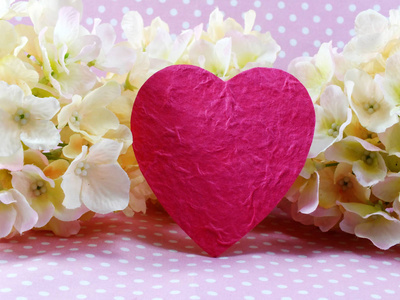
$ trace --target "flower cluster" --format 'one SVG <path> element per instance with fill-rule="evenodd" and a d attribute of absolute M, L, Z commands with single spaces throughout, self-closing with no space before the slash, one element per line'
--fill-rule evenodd
<path fill-rule="evenodd" d="M 81 25 L 82 5 L 81 0 L 39 0 L 19 1 L 7 0 L 0 3 L 0 30 L 2 37 L 0 50 L 0 237 L 8 237 L 34 228 L 54 231 L 56 235 L 67 236 L 77 233 L 80 228 L 80 220 L 87 219 L 98 213 L 122 211 L 127 215 L 146 211 L 146 200 L 155 198 L 140 171 L 133 153 L 130 126 L 131 109 L 138 90 L 151 75 L 168 65 L 179 64 L 191 64 L 205 68 L 223 79 L 228 79 L 241 71 L 257 66 L 271 67 L 280 49 L 269 33 L 260 33 L 252 30 L 256 14 L 251 10 L 244 15 L 244 28 L 232 19 L 224 19 L 223 14 L 217 9 L 211 14 L 207 31 L 201 25 L 183 32 L 175 38 L 170 35 L 168 25 L 158 17 L 146 28 L 140 13 L 132 11 L 125 14 L 121 24 L 128 41 L 116 43 L 117 38 L 113 26 L 96 19 L 92 28 L 88 29 Z M 14 24 L 9 20 L 14 17 L 29 17 L 33 25 Z"/>
<path fill-rule="evenodd" d="M 306 87 L 314 103 L 316 118 L 315 135 L 306 164 L 302 172 L 280 205 L 291 214 L 294 219 L 306 224 L 312 224 L 319 227 L 322 231 L 339 228 L 344 231 L 370 240 L 380 249 L 387 249 L 400 242 L 400 69 L 400 10 L 392 10 L 388 19 L 372 9 L 359 13 L 355 21 L 355 35 L 340 53 L 328 43 L 323 43 L 315 57 L 302 57 L 294 59 L 289 66 L 289 72 L 296 76 Z"/>

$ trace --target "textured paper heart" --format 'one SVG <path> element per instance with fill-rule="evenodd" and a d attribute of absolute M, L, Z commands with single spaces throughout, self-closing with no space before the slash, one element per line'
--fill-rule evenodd
<path fill-rule="evenodd" d="M 151 76 L 141 88 L 134 103 L 132 118 L 133 146 L 141 171 L 161 204 L 181 228 L 203 249 L 212 256 L 217 256 L 239 240 L 269 214 L 291 186 L 304 165 L 313 137 L 315 118 L 312 102 L 306 90 L 298 80 L 288 73 L 277 69 L 257 68 L 245 71 L 225 82 L 206 70 L 190 65 L 178 65 L 165 68 Z"/>

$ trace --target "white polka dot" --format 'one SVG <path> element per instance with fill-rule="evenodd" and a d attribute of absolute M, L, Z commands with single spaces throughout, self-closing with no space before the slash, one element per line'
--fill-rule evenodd
<path fill-rule="evenodd" d="M 146 14 L 148 15 L 152 15 L 154 11 L 153 8 L 150 7 L 146 9 Z"/>
<path fill-rule="evenodd" d="M 381 10 L 381 6 L 379 4 L 375 4 L 373 7 L 374 10 L 379 12 Z"/>
<path fill-rule="evenodd" d="M 189 4 L 190 2 L 190 0 L 183 0 L 184 5 L 185 4 Z"/>
<path fill-rule="evenodd" d="M 219 294 L 217 292 L 213 291 L 208 291 L 207 294 L 211 296 L 216 296 Z"/>
<path fill-rule="evenodd" d="M 286 30 L 287 29 L 283 26 L 279 26 L 278 28 L 278 32 L 280 33 L 284 33 Z"/>
<path fill-rule="evenodd" d="M 50 295 L 50 293 L 45 291 L 40 291 L 38 294 L 41 296 L 45 296 L 45 297 Z"/>
<path fill-rule="evenodd" d="M 54 277 L 49 275 L 47 275 L 42 278 L 45 280 L 50 281 L 54 280 Z"/>
<path fill-rule="evenodd" d="M 296 46 L 297 44 L 297 40 L 295 39 L 290 39 L 290 45 L 292 46 Z"/>
<path fill-rule="evenodd" d="M 86 299 L 87 297 L 88 296 L 81 294 L 79 294 L 75 297 L 78 299 Z"/>
<path fill-rule="evenodd" d="M 301 8 L 304 10 L 308 10 L 309 6 L 308 3 L 305 2 L 301 4 Z"/>
<path fill-rule="evenodd" d="M 276 286 L 281 289 L 286 289 L 287 287 L 288 286 L 284 285 L 281 284 Z"/>
<path fill-rule="evenodd" d="M 325 5 L 325 10 L 328 11 L 332 11 L 332 7 L 333 8 L 331 4 L 329 3 Z"/>
<path fill-rule="evenodd" d="M 85 286 L 90 285 L 90 282 L 88 281 L 82 280 L 78 283 L 81 285 Z"/>
<path fill-rule="evenodd" d="M 345 293 L 338 291 L 337 291 L 333 293 L 337 296 L 345 296 Z"/>
<path fill-rule="evenodd" d="M 254 6 L 257 8 L 260 8 L 261 6 L 261 1 L 258 1 L 258 0 L 254 2 Z"/>
<path fill-rule="evenodd" d="M 207 0 L 207 4 L 209 5 L 213 5 L 214 4 L 214 0 Z"/>
<path fill-rule="evenodd" d="M 172 16 L 176 16 L 178 13 L 177 9 L 173 8 L 170 10 L 170 15 Z"/>
<path fill-rule="evenodd" d="M 354 12 L 356 9 L 356 5 L 354 4 L 350 4 L 349 6 L 349 10 L 352 12 Z"/>
<path fill-rule="evenodd" d="M 195 17 L 200 17 L 202 14 L 203 13 L 199 10 L 197 8 L 194 12 Z"/>
<path fill-rule="evenodd" d="M 182 292 L 178 290 L 174 290 L 169 293 L 172 295 L 177 295 L 181 293 Z"/>
<path fill-rule="evenodd" d="M 113 26 L 117 26 L 118 25 L 118 21 L 114 18 L 110 20 L 110 24 Z"/>
<path fill-rule="evenodd" d="M 134 295 L 138 295 L 139 296 L 145 294 L 141 291 L 134 291 L 133 293 Z"/>
<path fill-rule="evenodd" d="M 313 22 L 315 23 L 319 23 L 321 20 L 321 18 L 317 15 L 316 14 L 313 18 Z"/>
<path fill-rule="evenodd" d="M 33 283 L 30 281 L 22 281 L 22 283 L 21 284 L 25 286 L 31 286 Z"/>
<path fill-rule="evenodd" d="M 339 41 L 338 40 L 337 45 L 339 48 L 343 48 L 344 46 L 344 42 L 343 41 Z"/>
<path fill-rule="evenodd" d="M 278 2 L 277 6 L 279 7 L 277 8 L 284 9 L 285 7 L 285 3 L 283 1 L 279 1 L 281 2 Z"/>
<path fill-rule="evenodd" d="M 86 24 L 91 25 L 93 24 L 93 18 L 88 17 L 86 20 Z"/>
<path fill-rule="evenodd" d="M 262 290 L 261 293 L 267 295 L 271 295 L 272 293 L 272 291 L 268 290 Z"/>
<path fill-rule="evenodd" d="M 238 1 L 236 0 L 231 0 L 230 3 L 231 6 L 236 7 L 238 3 Z"/>
<path fill-rule="evenodd" d="M 189 22 L 186 21 L 182 23 L 182 28 L 187 29 L 191 26 L 190 25 Z"/>
<path fill-rule="evenodd" d="M 273 14 L 271 13 L 267 13 L 265 16 L 266 20 L 270 20 L 269 21 L 273 19 Z"/>
<path fill-rule="evenodd" d="M 326 35 L 331 36 L 333 34 L 333 30 L 331 28 L 327 28 L 325 31 Z"/>
<path fill-rule="evenodd" d="M 151 287 L 154 289 L 160 289 L 164 286 L 160 285 L 155 285 Z"/>
<path fill-rule="evenodd" d="M 234 292 L 235 291 L 237 290 L 233 287 L 226 287 L 225 290 Z"/>
<path fill-rule="evenodd" d="M 309 29 L 307 27 L 303 27 L 302 29 L 302 33 L 305 35 L 309 34 Z"/>
<path fill-rule="evenodd" d="M 344 20 L 345 19 L 341 16 L 339 16 L 339 18 L 338 16 L 336 20 L 338 24 L 343 24 Z"/>
<path fill-rule="evenodd" d="M 106 10 L 106 8 L 102 5 L 101 4 L 98 8 L 98 12 L 100 13 L 104 13 Z"/>
<path fill-rule="evenodd" d="M 61 286 L 60 285 L 59 290 L 63 291 L 67 291 L 71 289 L 67 286 Z"/>
<path fill-rule="evenodd" d="M 297 20 L 297 16 L 295 14 L 291 14 L 289 17 L 289 20 L 293 22 L 295 22 Z"/>
<path fill-rule="evenodd" d="M 319 46 L 320 48 L 321 42 L 319 40 L 315 40 L 313 44 L 314 44 L 314 46 L 318 48 Z"/>

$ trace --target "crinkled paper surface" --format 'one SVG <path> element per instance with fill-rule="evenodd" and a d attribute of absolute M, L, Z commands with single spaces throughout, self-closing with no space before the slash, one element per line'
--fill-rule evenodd
<path fill-rule="evenodd" d="M 277 69 L 257 68 L 245 71 L 225 82 L 209 72 L 195 66 L 174 65 L 153 74 L 141 88 L 135 101 L 132 116 L 132 126 L 134 150 L 142 172 L 162 205 L 182 229 L 202 248 L 212 256 L 218 256 L 241 238 L 267 216 L 285 194 L 303 167 L 313 136 L 315 121 L 313 105 L 306 90 L 298 80 L 288 73 Z"/>

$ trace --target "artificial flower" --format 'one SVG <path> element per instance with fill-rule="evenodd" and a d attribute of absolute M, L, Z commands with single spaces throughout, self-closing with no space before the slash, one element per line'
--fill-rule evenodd
<path fill-rule="evenodd" d="M 65 196 L 63 203 L 64 206 L 70 209 L 74 209 L 84 205 L 92 211 L 103 214 L 119 210 L 125 209 L 128 204 L 129 199 L 130 179 L 117 162 L 118 156 L 120 155 L 123 145 L 115 141 L 107 139 L 104 139 L 90 147 L 89 152 L 87 146 L 82 146 L 82 153 L 73 160 L 63 176 L 61 186 L 64 192 Z"/>
<path fill-rule="evenodd" d="M 54 98 L 38 98 L 32 95 L 25 96 L 21 88 L 15 85 L 9 85 L 0 81 L 0 118 L 2 121 L 0 124 L 0 140 L 2 140 L 0 147 L 0 156 L 11 156 L 21 149 L 21 141 L 27 146 L 33 149 L 44 150 L 50 150 L 54 148 L 58 145 L 60 137 L 58 132 L 53 123 L 50 121 L 59 109 L 59 102 Z"/>
<path fill-rule="evenodd" d="M 321 96 L 320 101 L 320 105 L 315 104 L 316 123 L 314 136 L 308 157 L 315 157 L 320 153 L 327 149 L 332 144 L 342 139 L 344 130 L 348 124 L 350 124 L 352 116 L 352 111 L 348 106 L 348 102 L 340 87 L 334 85 L 330 85 L 325 90 Z"/>
<path fill-rule="evenodd" d="M 119 120 L 106 106 L 110 104 L 113 100 L 121 95 L 121 89 L 118 83 L 114 81 L 110 81 L 102 86 L 90 92 L 83 98 L 79 95 L 73 95 L 71 103 L 63 107 L 58 115 L 58 120 L 59 128 L 62 129 L 68 124 L 69 128 L 73 131 L 81 134 L 92 143 L 98 142 L 104 134 L 111 129 L 117 130 L 119 126 Z"/>
<path fill-rule="evenodd" d="M 351 107 L 357 116 L 359 121 L 363 127 L 370 131 L 378 133 L 383 132 L 388 128 L 398 122 L 398 117 L 390 112 L 395 108 L 392 104 L 385 99 L 383 94 L 377 83 L 374 81 L 372 77 L 362 70 L 352 69 L 347 72 L 344 79 L 345 88 L 349 101 Z"/>
<path fill-rule="evenodd" d="M 380 82 L 385 99 L 392 105 L 391 113 L 398 115 L 400 115 L 400 92 L 399 88 L 400 80 L 400 72 L 398 71 L 400 67 L 400 51 L 387 59 L 386 65 L 385 74 L 384 78 L 378 77 Z"/>
<path fill-rule="evenodd" d="M 352 170 L 362 186 L 370 186 L 379 182 L 386 176 L 387 168 L 383 159 L 380 153 L 383 150 L 363 140 L 356 137 L 349 136 L 339 142 L 335 143 L 325 151 L 325 159 L 352 164 Z"/>
<path fill-rule="evenodd" d="M 372 205 L 357 203 L 341 203 L 341 205 L 345 210 L 343 219 L 340 223 L 340 228 L 344 231 L 355 235 L 359 237 L 366 238 L 370 240 L 378 247 L 385 250 L 399 243 L 400 243 L 400 221 L 382 209 L 380 205 Z"/>
<path fill-rule="evenodd" d="M 99 24 L 96 23 L 94 27 L 92 33 L 101 39 L 101 46 L 100 51 L 97 57 L 94 61 L 94 66 L 99 69 L 107 72 L 111 72 L 119 74 L 125 74 L 129 72 L 132 67 L 134 62 L 136 58 L 136 54 L 134 50 L 125 43 L 115 44 L 116 38 L 116 34 L 112 25 L 107 23 Z"/>
<path fill-rule="evenodd" d="M 31 208 L 29 204 L 25 198 L 19 191 L 15 189 L 11 189 L 5 190 L 1 188 L 0 191 L 0 238 L 11 236 L 17 232 L 21 234 L 26 231 L 32 229 L 35 224 L 37 223 L 38 217 L 37 213 Z"/>
<path fill-rule="evenodd" d="M 41 50 L 41 57 L 43 66 L 43 70 L 45 77 L 60 94 L 66 97 L 70 97 L 75 94 L 85 94 L 95 85 L 96 79 L 96 75 L 90 71 L 88 64 L 96 59 L 100 52 L 101 46 L 101 42 L 100 38 L 89 33 L 88 30 L 80 25 L 80 14 L 75 8 L 66 6 L 59 9 L 57 22 L 51 31 L 47 26 L 41 30 L 38 36 L 39 45 Z"/>
<path fill-rule="evenodd" d="M 318 100 L 326 85 L 330 83 L 334 75 L 335 65 L 331 43 L 323 43 L 318 52 L 313 58 L 307 57 L 303 57 L 297 58 L 291 61 L 288 68 L 289 73 L 293 74 L 306 88 L 310 96 L 314 103 Z"/>

